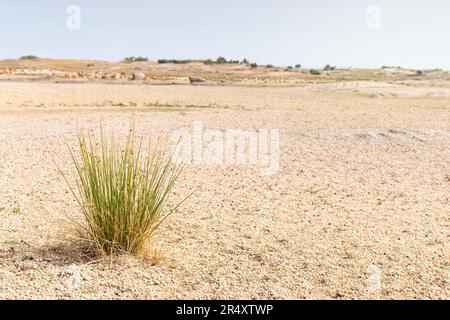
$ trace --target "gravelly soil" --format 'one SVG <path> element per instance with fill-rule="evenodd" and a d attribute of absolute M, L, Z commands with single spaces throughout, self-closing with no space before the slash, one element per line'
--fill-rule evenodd
<path fill-rule="evenodd" d="M 383 95 L 383 87 L 377 87 L 377 98 L 354 91 L 352 86 L 316 88 L 259 88 L 199 86 L 141 86 L 125 85 L 14 83 L 0 82 L 0 298 L 103 298 L 110 299 L 229 298 L 276 299 L 383 298 L 406 299 L 449 298 L 450 155 L 450 98 L 446 96 L 419 96 L 401 95 L 401 88 L 396 88 L 396 96 Z M 180 199 L 199 186 L 198 191 L 162 226 L 154 247 L 162 249 L 162 261 L 155 265 L 147 260 L 122 257 L 111 260 L 94 260 L 83 257 L 77 243 L 70 239 L 73 232 L 67 216 L 80 215 L 71 194 L 55 168 L 54 160 L 67 172 L 72 172 L 64 139 L 71 141 L 79 128 L 97 129 L 101 121 L 105 128 L 120 137 L 127 132 L 131 111 L 136 108 L 137 129 L 140 134 L 164 134 L 181 127 L 192 128 L 194 121 L 202 121 L 204 128 L 236 129 L 276 128 L 280 130 L 280 169 L 276 175 L 264 176 L 256 165 L 187 166 L 175 191 L 174 199 Z"/>

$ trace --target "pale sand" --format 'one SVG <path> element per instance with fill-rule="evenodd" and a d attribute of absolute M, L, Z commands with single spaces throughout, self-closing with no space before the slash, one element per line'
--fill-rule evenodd
<path fill-rule="evenodd" d="M 444 88 L 416 87 L 367 82 L 318 85 L 310 84 L 301 87 L 165 86 L 87 84 L 14 83 L 2 82 L 0 88 L 0 298 L 143 298 L 148 299 L 249 298 L 254 299 L 383 298 L 450 299 L 449 276 L 450 261 L 449 240 L 450 210 L 450 132 L 450 99 L 448 83 Z M 201 120 L 206 128 L 233 129 L 279 128 L 281 133 L 281 169 L 275 176 L 262 176 L 256 166 L 187 166 L 176 189 L 175 199 L 180 199 L 196 188 L 201 187 L 161 228 L 158 240 L 164 259 L 156 265 L 128 258 L 117 261 L 92 261 L 81 259 L 76 245 L 67 240 L 72 235 L 65 216 L 79 213 L 72 196 L 56 169 L 53 159 L 67 172 L 73 172 L 63 137 L 73 141 L 78 128 L 98 129 L 100 122 L 117 136 L 125 135 L 133 108 L 137 108 L 137 130 L 141 133 L 166 133 L 181 127 L 192 128 L 193 122 Z"/>

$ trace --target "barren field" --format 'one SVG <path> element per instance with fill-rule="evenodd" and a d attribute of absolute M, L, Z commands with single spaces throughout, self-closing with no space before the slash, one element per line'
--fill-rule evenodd
<path fill-rule="evenodd" d="M 367 75 L 338 80 L 336 75 L 316 81 L 307 72 L 302 79 L 292 73 L 284 77 L 257 71 L 265 74 L 264 86 L 255 80 L 254 74 L 238 82 L 232 76 L 226 84 L 204 75 L 205 83 L 195 85 L 128 81 L 91 81 L 60 83 L 54 79 L 22 80 L 5 75 L 0 85 L 0 298 L 103 299 L 347 299 L 363 298 L 412 299 L 450 299 L 450 83 L 446 77 L 409 81 L 408 75 L 391 81 L 388 74 L 370 81 Z M 192 129 L 194 121 L 202 121 L 204 128 L 231 129 L 275 128 L 280 130 L 280 169 L 275 175 L 264 176 L 255 165 L 187 165 L 176 187 L 174 199 L 180 199 L 199 188 L 162 226 L 152 247 L 161 251 L 156 260 L 125 257 L 98 260 L 85 257 L 74 239 L 69 217 L 81 214 L 55 163 L 70 175 L 74 173 L 65 141 L 76 144 L 75 137 L 80 128 L 98 130 L 101 122 L 106 131 L 120 137 L 127 133 L 130 116 L 135 111 L 138 134 L 165 135 L 178 128 Z M 184 68 L 175 75 L 185 77 Z"/>

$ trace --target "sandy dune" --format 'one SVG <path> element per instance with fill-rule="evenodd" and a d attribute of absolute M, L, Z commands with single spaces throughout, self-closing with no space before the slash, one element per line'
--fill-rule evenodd
<path fill-rule="evenodd" d="M 438 88 L 425 81 L 412 86 L 368 81 L 318 84 L 310 83 L 290 87 L 160 85 L 84 83 L 0 82 L 0 298 L 249 298 L 253 299 L 354 298 L 450 298 L 450 252 L 449 248 L 450 204 L 450 85 L 442 81 Z M 201 121 L 206 128 L 228 129 L 275 128 L 280 130 L 280 171 L 275 175 L 263 176 L 255 165 L 187 166 L 176 189 L 175 199 L 180 199 L 194 189 L 200 187 L 193 197 L 180 208 L 161 229 L 157 241 L 164 259 L 157 264 L 125 257 L 119 259 L 94 261 L 83 258 L 76 244 L 71 239 L 72 231 L 66 215 L 79 215 L 71 194 L 55 168 L 54 160 L 67 172 L 72 172 L 64 139 L 71 141 L 79 128 L 97 129 L 100 122 L 117 136 L 126 134 L 130 113 L 137 111 L 137 129 L 140 134 L 166 134 L 179 127 L 192 128 L 194 121 Z"/>

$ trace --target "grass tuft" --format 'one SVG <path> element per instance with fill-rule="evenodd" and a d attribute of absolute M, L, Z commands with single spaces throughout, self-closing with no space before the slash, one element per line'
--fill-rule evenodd
<path fill-rule="evenodd" d="M 63 174 L 81 208 L 84 219 L 81 230 L 83 239 L 88 240 L 100 255 L 111 255 L 117 253 L 141 254 L 155 231 L 160 225 L 185 199 L 170 209 L 166 208 L 169 197 L 176 181 L 182 169 L 181 165 L 176 165 L 173 160 L 173 154 L 167 153 L 159 143 L 153 148 L 149 141 L 147 151 L 143 147 L 143 137 L 138 142 L 135 137 L 134 124 L 132 123 L 124 145 L 120 146 L 113 137 L 107 140 L 101 127 L 99 141 L 91 134 L 80 132 L 78 136 L 79 154 L 75 153 L 69 148 L 78 178 L 75 186 L 69 183 L 67 177 Z"/>

